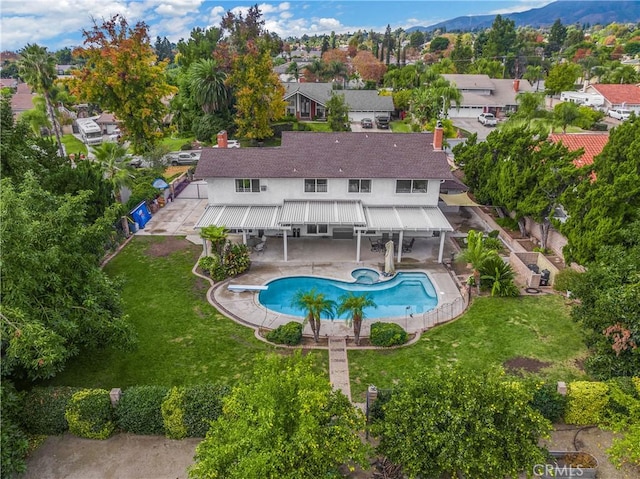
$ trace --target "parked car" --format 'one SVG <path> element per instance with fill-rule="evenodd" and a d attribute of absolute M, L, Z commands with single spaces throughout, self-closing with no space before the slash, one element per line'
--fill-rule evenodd
<path fill-rule="evenodd" d="M 227 143 L 227 148 L 240 148 L 240 145 L 239 140 L 228 140 Z M 218 148 L 218 144 L 214 145 L 213 144 L 213 148 Z"/>
<path fill-rule="evenodd" d="M 363 118 L 361 121 L 361 127 L 364 129 L 369 129 L 373 128 L 373 122 L 371 118 Z"/>
<path fill-rule="evenodd" d="M 495 116 L 491 113 L 483 113 L 478 116 L 478 122 L 479 122 L 485 126 L 496 126 L 497 124 L 497 120 Z"/>
<path fill-rule="evenodd" d="M 144 166 L 143 158 L 141 157 L 132 157 L 129 161 L 129 166 L 135 168 L 140 168 Z"/>
<path fill-rule="evenodd" d="M 608 116 L 612 118 L 620 120 L 624 120 L 628 119 L 631 113 L 631 111 L 626 109 L 619 108 L 617 109 L 609 110 L 608 112 Z"/>
<path fill-rule="evenodd" d="M 169 162 L 172 166 L 183 165 L 187 165 L 196 163 L 199 159 L 199 154 L 194 152 L 184 152 L 173 155 L 169 155 Z"/>
<path fill-rule="evenodd" d="M 377 116 L 375 119 L 377 128 L 382 129 L 389 129 L 389 125 L 390 121 L 389 117 L 385 116 Z"/>

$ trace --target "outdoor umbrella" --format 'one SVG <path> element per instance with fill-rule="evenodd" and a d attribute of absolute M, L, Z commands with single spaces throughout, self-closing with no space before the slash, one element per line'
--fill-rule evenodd
<path fill-rule="evenodd" d="M 385 254 L 385 275 L 391 276 L 395 274 L 394 255 L 394 242 L 391 240 L 385 244 L 386 249 Z"/>

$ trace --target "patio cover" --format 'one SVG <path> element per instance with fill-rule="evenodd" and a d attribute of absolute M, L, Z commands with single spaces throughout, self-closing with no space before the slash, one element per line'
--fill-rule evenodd
<path fill-rule="evenodd" d="M 364 207 L 367 223 L 367 229 L 372 230 L 415 231 L 453 231 L 453 227 L 449 223 L 443 213 L 436 207 L 395 207 L 391 206 L 387 207 L 372 207 Z"/>
<path fill-rule="evenodd" d="M 282 226 L 289 226 L 293 224 L 321 224 L 365 226 L 366 222 L 365 216 L 361 202 L 357 201 L 285 201 L 282 210 L 282 214 L 279 223 Z"/>
<path fill-rule="evenodd" d="M 475 202 L 469 197 L 467 191 L 462 193 L 454 194 L 440 194 L 440 199 L 448 206 L 482 206 Z"/>
<path fill-rule="evenodd" d="M 224 226 L 229 229 L 236 229 L 240 230 L 251 229 L 279 229 L 279 225 L 278 221 L 281 211 L 281 206 L 231 205 L 210 205 L 205 210 L 201 217 L 196 223 L 195 228 L 200 228 L 214 225 L 217 226 Z"/>

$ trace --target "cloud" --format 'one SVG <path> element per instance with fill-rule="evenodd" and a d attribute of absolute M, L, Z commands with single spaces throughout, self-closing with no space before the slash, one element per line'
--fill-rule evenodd
<path fill-rule="evenodd" d="M 501 15 L 512 13 L 524 12 L 525 11 L 536 8 L 540 8 L 553 2 L 549 0 L 524 0 L 517 3 L 518 4 L 513 4 L 508 7 L 503 8 L 490 11 L 488 14 Z"/>

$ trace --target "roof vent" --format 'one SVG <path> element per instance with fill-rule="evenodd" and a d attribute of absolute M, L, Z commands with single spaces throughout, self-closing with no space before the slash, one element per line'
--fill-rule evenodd
<path fill-rule="evenodd" d="M 343 169 L 341 168 L 339 168 L 339 172 L 342 173 L 343 171 Z"/>
<path fill-rule="evenodd" d="M 337 139 L 336 138 L 335 143 L 339 143 L 339 140 Z"/>
<path fill-rule="evenodd" d="M 294 166 L 293 171 L 293 172 L 297 172 L 297 170 Z"/>
<path fill-rule="evenodd" d="M 397 147 L 397 144 L 393 143 L 395 144 L 392 146 Z"/>

